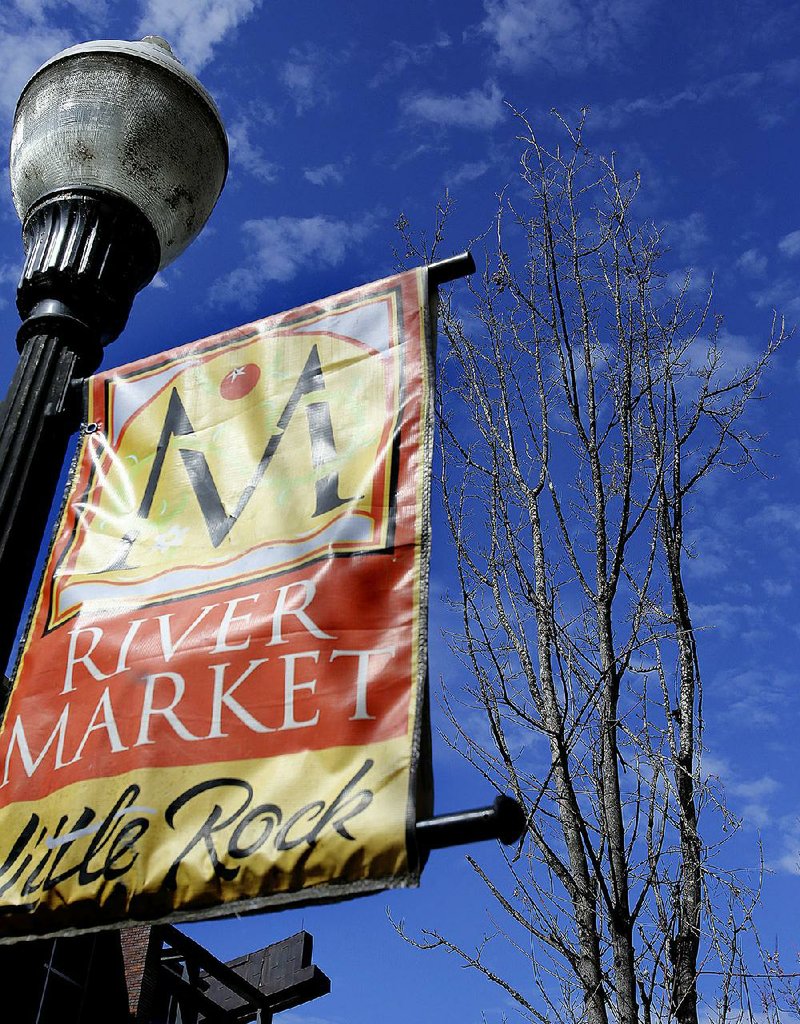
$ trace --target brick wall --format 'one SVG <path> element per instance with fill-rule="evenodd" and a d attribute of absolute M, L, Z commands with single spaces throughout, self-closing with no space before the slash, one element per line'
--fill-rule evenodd
<path fill-rule="evenodd" d="M 145 1020 L 152 1000 L 156 978 L 156 972 L 161 944 L 156 930 L 146 925 L 123 929 L 120 934 L 130 1018 L 132 1022 Z"/>

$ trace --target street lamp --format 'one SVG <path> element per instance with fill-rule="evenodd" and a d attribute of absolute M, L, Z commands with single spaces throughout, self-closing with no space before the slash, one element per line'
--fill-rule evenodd
<path fill-rule="evenodd" d="M 0 416 L 0 586 L 3 592 L 3 614 L 0 618 L 0 672 L 9 656 L 70 435 L 79 425 L 80 408 L 70 384 L 98 368 L 104 346 L 116 338 L 126 323 L 134 297 L 197 236 L 211 212 L 224 184 L 228 162 L 227 139 L 216 105 L 198 81 L 177 61 L 165 40 L 151 35 L 138 42 L 94 41 L 67 49 L 46 62 L 27 83 L 16 106 L 10 160 L 12 194 L 22 225 L 26 258 L 16 298 L 22 322 L 17 338 L 20 360 Z"/>

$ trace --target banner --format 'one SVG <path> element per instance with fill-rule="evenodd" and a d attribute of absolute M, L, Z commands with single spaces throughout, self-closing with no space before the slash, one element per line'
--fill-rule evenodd
<path fill-rule="evenodd" d="M 86 424 L 62 515 L 15 675 L 0 742 L 0 938 L 228 913 L 299 900 L 345 896 L 418 881 L 413 824 L 430 813 L 429 767 L 425 755 L 426 625 L 430 435 L 430 334 L 427 273 L 423 268 L 97 375 L 88 382 Z"/>

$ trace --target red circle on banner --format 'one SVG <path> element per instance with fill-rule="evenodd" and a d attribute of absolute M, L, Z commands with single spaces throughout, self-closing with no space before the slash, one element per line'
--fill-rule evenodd
<path fill-rule="evenodd" d="M 231 401 L 239 399 L 250 393 L 257 384 L 261 374 L 260 368 L 254 362 L 242 366 L 236 367 L 227 374 L 222 380 L 219 388 L 221 397 Z"/>

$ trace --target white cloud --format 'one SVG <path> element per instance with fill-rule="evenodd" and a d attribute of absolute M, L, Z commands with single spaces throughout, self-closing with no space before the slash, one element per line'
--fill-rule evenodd
<path fill-rule="evenodd" d="M 743 616 L 748 618 L 758 616 L 759 610 L 755 605 L 733 602 L 719 601 L 714 603 L 695 602 L 693 608 L 693 617 L 695 628 L 699 630 L 713 630 L 720 636 L 724 638 L 741 635 L 741 620 Z M 725 563 L 730 566 L 730 557 Z"/>
<path fill-rule="evenodd" d="M 720 673 L 712 684 L 727 695 L 724 709 L 720 714 L 720 718 L 736 723 L 746 722 L 749 731 L 755 733 L 758 729 L 773 734 L 780 721 L 786 721 L 795 704 L 797 687 L 794 675 L 784 671 L 749 668 L 741 671 Z"/>
<path fill-rule="evenodd" d="M 477 180 L 487 172 L 490 166 L 489 161 L 476 161 L 465 163 L 452 173 L 446 177 L 446 184 L 450 187 L 454 187 Z"/>
<path fill-rule="evenodd" d="M 601 109 L 593 108 L 593 113 L 609 126 L 615 126 L 631 115 L 659 116 L 683 105 L 702 105 L 724 98 L 737 98 L 753 92 L 763 81 L 763 75 L 759 72 L 742 72 L 717 78 L 691 86 L 674 93 L 651 96 L 643 96 L 630 100 L 622 100 Z"/>
<path fill-rule="evenodd" d="M 783 832 L 782 839 L 782 852 L 775 860 L 769 862 L 769 867 L 794 875 L 800 876 L 800 819 L 789 816 L 786 816 L 781 823 Z"/>
<path fill-rule="evenodd" d="M 751 780 L 742 780 L 729 785 L 729 790 L 732 795 L 740 797 L 750 801 L 762 800 L 776 791 L 779 787 L 778 782 L 769 775 L 765 775 Z"/>
<path fill-rule="evenodd" d="M 736 262 L 736 266 L 745 273 L 752 276 L 759 277 L 764 275 L 767 268 L 767 258 L 757 248 L 750 248 L 742 253 Z"/>
<path fill-rule="evenodd" d="M 800 314 L 800 295 L 798 291 L 798 282 L 796 276 L 769 278 L 768 283 L 765 287 L 754 293 L 753 298 L 757 307 L 772 309 L 788 317 L 794 317 Z"/>
<path fill-rule="evenodd" d="M 240 168 L 262 182 L 269 184 L 276 180 L 279 168 L 275 163 L 267 159 L 261 147 L 251 139 L 251 133 L 254 129 L 253 121 L 246 117 L 239 117 L 227 129 L 230 146 L 231 162 L 232 168 Z M 261 119 L 269 121 L 269 117 Z"/>
<path fill-rule="evenodd" d="M 301 115 L 314 106 L 328 101 L 330 94 L 323 77 L 324 62 L 319 53 L 312 47 L 307 46 L 303 50 L 295 49 L 290 52 L 288 60 L 284 62 L 279 72 L 279 79 L 292 96 L 297 114 Z"/>
<path fill-rule="evenodd" d="M 699 301 L 707 296 L 711 286 L 711 280 L 707 271 L 700 267 L 692 265 L 683 268 L 670 271 L 665 276 L 665 288 L 674 295 L 683 290 L 689 298 Z"/>
<path fill-rule="evenodd" d="M 671 247 L 675 249 L 682 259 L 691 259 L 702 246 L 709 241 L 705 217 L 702 212 L 695 211 L 683 218 L 666 222 L 664 226 L 665 239 Z"/>
<path fill-rule="evenodd" d="M 332 163 L 313 168 L 308 168 L 304 170 L 304 177 L 312 184 L 319 186 L 324 186 L 330 183 L 338 184 L 342 182 L 344 177 L 343 172 L 340 166 Z"/>
<path fill-rule="evenodd" d="M 732 773 L 731 765 L 728 759 L 714 754 L 703 749 L 700 756 L 701 760 L 700 764 L 702 777 L 705 780 L 712 778 L 717 779 L 724 784 L 726 784 Z"/>
<path fill-rule="evenodd" d="M 505 114 L 502 94 L 496 83 L 487 83 L 483 89 L 474 89 L 463 95 L 438 95 L 430 92 L 418 93 L 407 97 L 403 104 L 404 112 L 417 120 L 428 121 L 439 125 L 481 129 L 490 129 L 497 125 Z"/>
<path fill-rule="evenodd" d="M 70 8 L 93 24 L 100 22 L 107 15 L 108 5 L 106 0 L 14 0 L 7 8 L 7 13 L 13 12 L 14 20 L 18 22 L 20 15 L 34 23 L 40 25 L 55 12 L 59 9 Z"/>
<path fill-rule="evenodd" d="M 733 333 L 724 329 L 719 332 L 717 337 L 718 347 L 721 357 L 720 370 L 729 375 L 732 375 L 753 364 L 757 358 L 757 353 L 751 341 L 747 337 Z"/>
<path fill-rule="evenodd" d="M 485 18 L 481 27 L 494 43 L 497 59 L 519 72 L 536 63 L 545 63 L 564 71 L 584 69 L 591 64 L 607 63 L 616 59 L 621 47 L 637 35 L 644 23 L 650 4 L 644 0 L 521 0 L 484 0 Z"/>
<path fill-rule="evenodd" d="M 774 862 L 774 868 L 793 875 L 800 875 L 800 837 L 797 837 L 792 844 L 788 839 L 786 843 L 787 848 L 783 855 Z"/>
<path fill-rule="evenodd" d="M 704 781 L 719 780 L 726 795 L 735 798 L 731 808 L 739 815 L 746 826 L 757 828 L 766 828 L 775 823 L 775 818 L 768 808 L 768 798 L 780 788 L 780 784 L 769 775 L 749 779 L 739 777 L 737 770 L 732 767 L 728 759 L 703 751 L 700 766 L 701 776 Z"/>
<path fill-rule="evenodd" d="M 4 286 L 0 295 L 0 309 L 6 309 L 9 305 L 9 300 L 7 296 L 13 295 L 19 280 L 22 265 L 18 262 L 9 260 L 3 260 L 0 264 L 0 285 Z"/>
<path fill-rule="evenodd" d="M 20 277 L 22 266 L 20 262 L 5 260 L 0 263 L 0 285 L 12 284 L 16 286 Z"/>
<path fill-rule="evenodd" d="M 730 550 L 727 538 L 719 528 L 697 524 L 691 529 L 687 539 L 688 551 L 687 574 L 696 579 L 706 580 L 718 577 L 728 572 L 730 565 Z M 707 617 L 710 621 L 713 617 L 714 605 L 703 606 L 711 609 Z M 724 618 L 728 618 L 727 612 Z M 703 625 L 709 625 L 708 621 Z"/>
<path fill-rule="evenodd" d="M 758 778 L 750 779 L 742 779 L 728 784 L 727 789 L 731 796 L 737 799 L 735 808 L 740 815 L 745 826 L 758 829 L 767 829 L 774 821 L 774 815 L 768 805 L 768 798 L 780 788 L 779 783 L 769 775 L 765 775 Z M 741 799 L 741 807 L 738 806 Z"/>
<path fill-rule="evenodd" d="M 789 596 L 793 590 L 793 586 L 791 582 L 787 580 L 780 580 L 765 579 L 761 581 L 764 590 L 768 596 L 779 598 Z"/>
<path fill-rule="evenodd" d="M 304 218 L 281 217 L 247 221 L 243 226 L 243 249 L 249 253 L 247 262 L 223 277 L 212 288 L 210 298 L 213 303 L 247 305 L 256 300 L 267 282 L 273 281 L 286 282 L 311 266 L 336 266 L 343 261 L 349 249 L 364 239 L 373 227 L 370 217 L 354 223 L 346 222 L 322 216 Z"/>
<path fill-rule="evenodd" d="M 785 235 L 778 243 L 778 248 L 783 255 L 792 258 L 800 255 L 800 230 L 795 230 Z"/>
<path fill-rule="evenodd" d="M 800 517 L 797 506 L 783 503 L 773 502 L 761 506 L 755 514 L 750 517 L 747 522 L 748 526 L 758 530 L 764 531 L 765 535 L 775 538 L 776 535 L 784 536 L 790 536 L 797 533 L 800 529 Z"/>
<path fill-rule="evenodd" d="M 433 57 L 438 50 L 449 48 L 451 44 L 450 36 L 441 31 L 438 36 L 432 41 L 413 46 L 397 41 L 391 41 L 388 48 L 390 54 L 378 72 L 369 83 L 371 89 L 402 74 L 410 66 L 418 66 L 427 62 Z"/>
<path fill-rule="evenodd" d="M 754 113 L 761 124 L 766 127 L 778 122 L 785 115 L 777 108 L 773 111 L 766 109 L 767 93 L 776 90 L 782 90 L 800 77 L 800 62 L 795 58 L 778 61 L 762 70 L 736 72 L 693 84 L 673 93 L 640 96 L 632 99 L 623 99 L 602 107 L 598 105 L 592 105 L 592 120 L 594 124 L 602 124 L 609 128 L 618 126 L 631 116 L 659 116 L 683 105 L 700 106 L 716 101 L 743 100 L 753 96 L 757 103 Z"/>
<path fill-rule="evenodd" d="M 196 72 L 212 59 L 214 48 L 220 43 L 243 22 L 253 14 L 262 0 L 145 0 L 143 11 L 136 31 L 139 35 L 158 34 L 167 39 L 178 57 L 187 67 Z"/>

